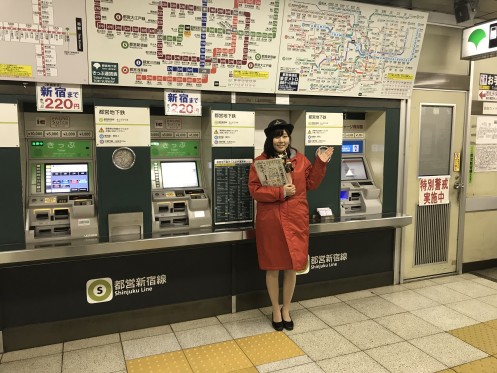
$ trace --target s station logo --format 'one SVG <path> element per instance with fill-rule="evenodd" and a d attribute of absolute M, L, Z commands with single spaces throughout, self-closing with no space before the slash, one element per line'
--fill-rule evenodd
<path fill-rule="evenodd" d="M 123 296 L 128 296 L 146 293 L 150 293 L 159 286 L 165 285 L 167 281 L 166 274 L 159 274 L 140 277 L 136 277 L 124 279 L 114 280 L 110 278 L 101 278 L 88 280 L 86 284 L 86 294 L 87 302 L 91 304 L 106 302 L 111 301 L 114 297 Z"/>

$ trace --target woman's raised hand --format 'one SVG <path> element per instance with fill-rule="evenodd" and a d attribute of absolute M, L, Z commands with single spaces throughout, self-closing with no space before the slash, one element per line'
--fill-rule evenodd
<path fill-rule="evenodd" d="M 318 153 L 319 158 L 324 162 L 328 162 L 330 159 L 333 153 L 334 149 L 334 147 L 328 147 L 325 149 L 320 149 L 320 151 Z"/>

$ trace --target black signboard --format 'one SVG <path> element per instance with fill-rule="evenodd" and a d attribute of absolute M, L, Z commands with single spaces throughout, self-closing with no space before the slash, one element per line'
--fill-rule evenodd
<path fill-rule="evenodd" d="M 223 225 L 253 222 L 253 202 L 248 190 L 248 177 L 252 159 L 217 159 L 214 163 L 214 225 Z"/>

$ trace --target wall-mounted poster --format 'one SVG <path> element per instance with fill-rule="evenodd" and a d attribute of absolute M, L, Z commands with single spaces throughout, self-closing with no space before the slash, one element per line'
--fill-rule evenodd
<path fill-rule="evenodd" d="M 115 0 L 111 1 L 87 0 L 90 75 L 88 80 L 93 84 L 100 84 L 181 89 L 210 90 L 249 92 L 263 92 L 274 91 L 281 27 L 282 1 L 257 0 L 226 2 L 204 2 L 197 0 L 184 0 L 179 2 L 151 1 L 139 2 L 128 0 Z"/>
<path fill-rule="evenodd" d="M 78 0 L 2 0 L 2 19 L 0 23 L 0 80 L 20 80 L 24 82 L 34 81 L 48 83 L 63 83 L 88 84 L 88 72 L 85 35 L 86 24 L 85 2 Z"/>
<path fill-rule="evenodd" d="M 409 98 L 413 87 L 428 14 L 409 10 L 334 0 L 330 1 L 310 1 L 286 0 L 283 17 L 276 92 L 278 93 L 389 98 Z"/>

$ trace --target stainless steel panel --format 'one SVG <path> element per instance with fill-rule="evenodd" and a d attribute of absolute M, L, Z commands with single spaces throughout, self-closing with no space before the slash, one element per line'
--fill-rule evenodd
<path fill-rule="evenodd" d="M 443 90 L 468 91 L 470 88 L 470 84 L 471 80 L 469 75 L 463 75 L 447 74 L 437 73 L 417 72 L 414 85 L 414 88 L 432 89 Z"/>
<path fill-rule="evenodd" d="M 256 230 L 244 230 L 190 234 L 122 242 L 110 242 L 89 244 L 73 242 L 70 245 L 11 251 L 0 252 L 0 265 L 18 263 L 91 256 L 118 254 L 151 250 L 166 250 L 199 245 L 219 244 L 254 239 Z M 351 219 L 328 223 L 310 224 L 310 234 L 351 231 L 359 229 L 369 229 L 390 227 L 399 228 L 412 223 L 412 216 L 398 215 L 387 217 L 378 215 L 350 218 Z"/>
<path fill-rule="evenodd" d="M 474 197 L 466 199 L 466 205 L 465 212 L 488 211 L 497 210 L 497 197 L 493 196 L 486 196 L 484 197 Z"/>
<path fill-rule="evenodd" d="M 416 206 L 416 216 L 414 265 L 421 265 L 425 264 L 447 262 L 448 258 L 448 249 L 450 210 L 450 204 L 441 204 L 443 205 L 423 206 Z"/>

